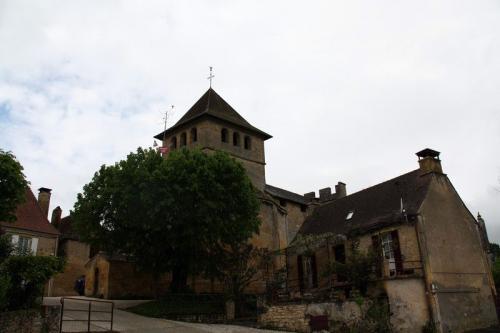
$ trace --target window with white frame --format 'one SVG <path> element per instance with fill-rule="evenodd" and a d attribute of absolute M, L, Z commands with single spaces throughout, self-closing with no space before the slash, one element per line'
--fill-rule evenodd
<path fill-rule="evenodd" d="M 29 237 L 18 235 L 12 235 L 11 238 L 12 243 L 14 247 L 14 251 L 19 255 L 27 255 L 29 254 L 36 255 L 37 251 L 38 242 L 38 238 L 34 237 Z"/>

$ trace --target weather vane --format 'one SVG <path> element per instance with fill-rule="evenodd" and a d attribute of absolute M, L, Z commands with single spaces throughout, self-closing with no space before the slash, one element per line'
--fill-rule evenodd
<path fill-rule="evenodd" d="M 210 89 L 212 85 L 212 79 L 216 76 L 213 73 L 213 67 L 211 66 L 209 67 L 210 71 L 210 74 L 208 78 L 207 78 L 209 81 Z"/>

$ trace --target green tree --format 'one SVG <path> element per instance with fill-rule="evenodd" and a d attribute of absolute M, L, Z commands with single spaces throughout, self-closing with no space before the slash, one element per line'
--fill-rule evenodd
<path fill-rule="evenodd" d="M 257 216 L 259 204 L 255 191 L 242 166 L 228 155 L 221 152 L 206 154 L 198 150 L 182 150 L 171 152 L 166 160 L 153 150 L 144 150 L 139 148 L 136 153 L 128 154 L 127 159 L 110 166 L 102 166 L 90 183 L 84 186 L 83 193 L 79 194 L 72 214 L 76 226 L 87 241 L 108 251 L 120 252 L 129 256 L 141 268 L 152 273 L 156 281 L 164 272 L 172 272 L 171 290 L 176 291 L 186 290 L 187 275 L 214 272 L 212 255 L 220 253 L 230 244 L 247 241 L 252 234 L 258 232 L 260 222 Z"/>
<path fill-rule="evenodd" d="M 23 168 L 12 153 L 0 149 L 0 221 L 15 221 L 16 218 L 14 214 L 17 206 L 25 200 L 25 190 L 28 184 L 23 173 Z"/>

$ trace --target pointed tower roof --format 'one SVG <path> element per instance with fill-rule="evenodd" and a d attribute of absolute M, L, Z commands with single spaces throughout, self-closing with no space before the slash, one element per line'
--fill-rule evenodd
<path fill-rule="evenodd" d="M 166 130 L 165 133 L 167 135 L 179 127 L 199 118 L 209 116 L 223 121 L 243 128 L 249 131 L 261 136 L 266 140 L 272 137 L 272 136 L 260 130 L 249 123 L 220 96 L 210 87 L 205 93 L 184 115 L 176 124 Z M 163 137 L 164 131 L 155 136 L 155 138 L 161 140 Z"/>

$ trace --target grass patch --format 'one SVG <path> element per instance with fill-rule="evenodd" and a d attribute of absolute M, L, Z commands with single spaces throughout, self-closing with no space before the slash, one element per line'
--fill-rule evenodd
<path fill-rule="evenodd" d="M 134 306 L 126 310 L 143 316 L 159 318 L 171 318 L 180 315 L 216 314 L 220 314 L 224 313 L 224 300 L 222 296 L 216 295 L 200 295 L 191 294 L 187 295 L 168 295 L 163 298 Z"/>

